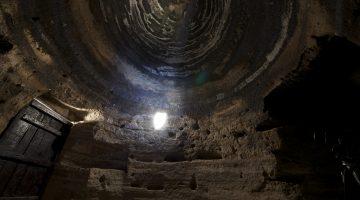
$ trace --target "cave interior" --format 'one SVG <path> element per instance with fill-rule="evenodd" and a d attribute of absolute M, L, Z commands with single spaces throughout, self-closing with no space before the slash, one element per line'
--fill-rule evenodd
<path fill-rule="evenodd" d="M 99 199 L 144 200 L 148 199 L 195 200 L 296 200 L 300 199 L 321 200 L 360 200 L 360 0 L 352 0 L 111 0 L 70 0 L 62 1 L 40 0 L 0 0 L 0 199 L 41 199 L 48 200 Z"/>

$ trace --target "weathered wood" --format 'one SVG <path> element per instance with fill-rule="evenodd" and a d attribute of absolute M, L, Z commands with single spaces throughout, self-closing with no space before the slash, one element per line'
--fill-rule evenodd
<path fill-rule="evenodd" d="M 39 196 L 26 196 L 22 197 L 0 197 L 0 200 L 36 200 L 40 199 Z"/>
<path fill-rule="evenodd" d="M 24 122 L 30 123 L 30 124 L 39 128 L 47 131 L 48 132 L 57 136 L 62 136 L 62 133 L 59 131 L 47 125 L 46 125 L 32 117 L 28 115 L 26 115 L 22 117 L 22 120 L 26 121 Z"/>
<path fill-rule="evenodd" d="M 67 132 L 72 125 L 46 106 L 35 100 L 35 103 L 19 112 L 8 127 L 0 137 L 0 199 L 39 199 L 45 187 L 56 158 L 63 146 Z"/>
<path fill-rule="evenodd" d="M 47 168 L 28 166 L 27 171 L 22 181 L 18 186 L 22 190 L 18 190 L 15 195 L 18 196 L 35 196 L 39 195 L 41 191 L 45 186 L 45 184 L 48 172 L 48 168 Z"/>
<path fill-rule="evenodd" d="M 56 119 L 65 124 L 70 125 L 72 124 L 69 120 L 64 117 L 56 112 L 40 101 L 36 99 L 31 103 L 31 106 L 46 113 L 50 116 Z"/>
<path fill-rule="evenodd" d="M 21 163 L 33 165 L 43 167 L 51 167 L 52 165 L 52 163 L 50 161 L 46 160 L 42 160 L 29 156 L 25 156 L 21 154 L 17 154 L 13 152 L 4 151 L 0 151 L 0 159 L 5 160 Z"/>
<path fill-rule="evenodd" d="M 3 192 L 3 196 L 10 196 L 16 193 L 17 189 L 18 189 L 17 186 L 21 183 L 22 179 L 24 176 L 25 175 L 27 166 L 23 164 L 17 164 L 16 168 L 12 176 L 13 178 L 11 178 L 7 185 L 7 186 Z M 15 176 L 17 178 L 14 178 Z"/>
<path fill-rule="evenodd" d="M 27 131 L 31 128 L 30 124 L 24 122 L 20 120 L 16 120 L 16 118 L 13 122 L 1 136 L 0 141 L 0 148 L 3 149 L 3 148 L 10 149 L 14 148 L 18 145 L 25 135 Z"/>
<path fill-rule="evenodd" d="M 64 126 L 67 126 L 68 128 L 68 125 L 63 125 L 65 124 L 59 122 L 58 120 L 51 118 L 49 124 L 49 125 L 57 130 L 59 130 L 63 132 L 63 130 Z"/>
<path fill-rule="evenodd" d="M 44 159 L 46 160 L 53 161 L 53 159 L 57 153 L 53 148 L 54 144 L 57 140 L 57 137 L 43 130 L 38 130 L 38 131 L 34 137 L 26 152 L 25 151 L 25 156 L 28 156 L 40 159 Z"/>
<path fill-rule="evenodd" d="M 1 180 L 0 183 L 0 196 L 2 196 L 3 192 L 6 188 L 8 184 L 11 179 L 13 174 L 16 169 L 17 164 L 16 163 L 7 161 L 1 160 L 3 167 L 0 173 Z"/>
<path fill-rule="evenodd" d="M 33 126 L 32 125 L 24 135 L 23 137 L 16 146 L 11 149 L 11 151 L 20 154 L 25 154 L 29 146 L 29 145 L 32 141 L 32 140 L 36 133 L 39 129 L 37 127 Z"/>

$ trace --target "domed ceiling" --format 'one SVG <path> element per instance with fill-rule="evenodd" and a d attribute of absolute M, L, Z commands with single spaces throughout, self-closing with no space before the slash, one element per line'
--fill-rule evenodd
<path fill-rule="evenodd" d="M 101 99 L 107 99 L 109 103 L 133 110 L 144 108 L 169 109 L 176 111 L 203 107 L 207 108 L 218 101 L 236 96 L 245 87 L 270 67 L 281 51 L 293 29 L 297 12 L 297 2 L 292 0 L 269 1 L 255 0 L 250 1 L 244 0 L 132 0 L 48 1 L 32 0 L 20 3 L 21 15 L 32 23 L 30 30 L 32 36 L 42 50 L 51 55 L 55 63 L 86 90 Z"/>

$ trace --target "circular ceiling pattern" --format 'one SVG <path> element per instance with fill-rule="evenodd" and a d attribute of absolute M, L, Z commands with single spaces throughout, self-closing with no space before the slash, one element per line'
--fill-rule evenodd
<path fill-rule="evenodd" d="M 41 19 L 38 25 L 31 29 L 33 36 L 47 53 L 64 61 L 63 69 L 70 71 L 74 79 L 86 85 L 85 89 L 105 98 L 112 104 L 122 104 L 131 107 L 151 107 L 165 109 L 180 109 L 186 107 L 196 107 L 201 104 L 206 105 L 235 95 L 265 71 L 277 57 L 289 37 L 297 10 L 295 0 L 216 0 L 83 0 L 60 2 L 33 0 L 29 2 L 22 2 L 22 10 L 31 13 Z M 107 96 L 110 90 L 111 97 Z"/>
<path fill-rule="evenodd" d="M 222 51 L 226 52 L 230 49 L 220 49 L 221 44 L 226 42 L 224 39 L 230 24 L 231 0 L 208 1 L 210 0 L 190 1 L 120 1 L 113 0 L 105 1 L 100 0 L 92 9 L 101 9 L 107 29 L 111 31 L 116 42 L 119 51 L 128 52 L 127 56 L 140 67 L 144 68 L 150 73 L 164 77 L 174 77 L 183 78 L 188 77 L 197 73 L 202 69 L 206 69 L 212 66 L 221 64 L 221 57 L 214 56 L 214 52 Z M 238 10 L 239 17 L 243 17 L 245 22 L 246 14 L 240 10 Z M 211 58 L 215 58 L 210 65 L 206 65 Z M 125 41 L 121 38 L 129 38 Z"/>

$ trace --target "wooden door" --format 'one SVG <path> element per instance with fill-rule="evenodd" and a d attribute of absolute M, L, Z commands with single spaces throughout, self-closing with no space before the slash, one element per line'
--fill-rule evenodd
<path fill-rule="evenodd" d="M 39 199 L 44 190 L 56 160 L 64 144 L 67 135 L 71 127 L 71 123 L 39 101 L 34 100 L 31 105 L 23 109 L 10 123 L 6 130 L 0 136 L 0 199 Z"/>

